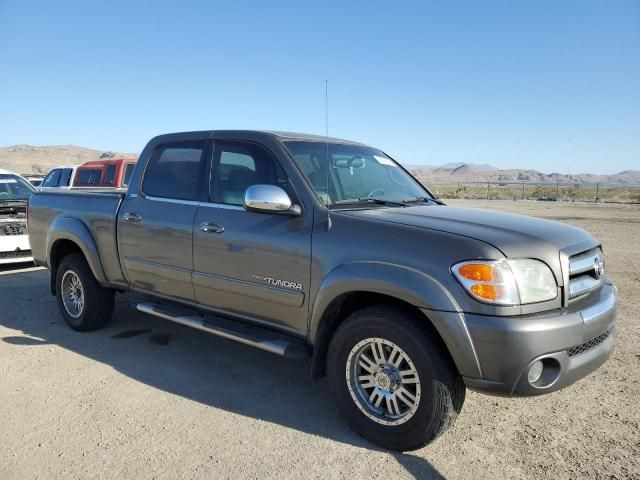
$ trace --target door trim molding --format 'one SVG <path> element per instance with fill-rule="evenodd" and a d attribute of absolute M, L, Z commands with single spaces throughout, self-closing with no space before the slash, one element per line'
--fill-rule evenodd
<path fill-rule="evenodd" d="M 230 293 L 289 306 L 299 308 L 303 305 L 305 296 L 303 292 L 290 290 L 278 287 L 260 284 L 250 281 L 232 278 L 219 275 L 201 272 L 193 272 L 193 279 L 194 288 L 198 287 Z"/>

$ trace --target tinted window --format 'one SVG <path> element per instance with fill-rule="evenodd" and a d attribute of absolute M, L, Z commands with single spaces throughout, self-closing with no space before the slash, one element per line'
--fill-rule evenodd
<path fill-rule="evenodd" d="M 116 169 L 116 165 L 107 165 L 105 171 L 104 183 L 106 184 L 110 184 L 111 185 L 115 183 Z"/>
<path fill-rule="evenodd" d="M 57 187 L 59 184 L 59 182 L 61 174 L 61 170 L 59 169 L 54 169 L 46 176 L 42 184 L 43 187 Z"/>
<path fill-rule="evenodd" d="M 22 178 L 12 174 L 0 174 L 0 201 L 11 200 L 24 200 L 28 199 L 32 192 L 37 190 L 27 181 Z"/>
<path fill-rule="evenodd" d="M 128 163 L 127 165 L 126 163 L 125 171 L 122 184 L 123 186 L 127 186 L 128 185 L 135 166 L 135 163 Z"/>
<path fill-rule="evenodd" d="M 198 183 L 205 142 L 200 140 L 161 145 L 155 150 L 150 159 L 145 172 L 142 189 L 145 194 L 158 197 L 187 200 L 197 200 Z"/>
<path fill-rule="evenodd" d="M 250 186 L 258 184 L 270 184 L 279 186 L 288 191 L 288 180 L 283 170 L 273 156 L 265 148 L 246 142 L 216 142 L 214 152 L 214 170 L 211 175 L 210 196 L 213 202 L 237 205 L 242 205 L 246 189 Z"/>
<path fill-rule="evenodd" d="M 67 169 L 63 169 L 61 173 L 59 185 L 64 187 L 69 186 L 72 172 L 72 169 L 66 168 Z"/>
<path fill-rule="evenodd" d="M 77 185 L 95 185 L 100 184 L 102 173 L 102 169 L 79 169 L 77 175 Z"/>

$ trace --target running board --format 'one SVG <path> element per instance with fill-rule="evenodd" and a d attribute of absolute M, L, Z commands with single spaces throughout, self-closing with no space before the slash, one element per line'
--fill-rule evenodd
<path fill-rule="evenodd" d="M 154 303 L 140 303 L 136 305 L 138 311 L 193 328 L 285 357 L 289 359 L 302 360 L 311 357 L 311 350 L 306 344 L 299 340 L 279 334 L 270 330 L 245 323 L 207 315 L 201 315 L 192 311 L 178 307 Z"/>

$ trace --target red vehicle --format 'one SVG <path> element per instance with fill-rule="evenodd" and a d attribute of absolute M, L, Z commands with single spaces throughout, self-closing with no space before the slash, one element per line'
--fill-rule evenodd
<path fill-rule="evenodd" d="M 73 188 L 123 188 L 127 186 L 137 159 L 129 158 L 119 158 L 91 161 L 86 163 L 78 167 L 75 176 L 73 183 Z"/>

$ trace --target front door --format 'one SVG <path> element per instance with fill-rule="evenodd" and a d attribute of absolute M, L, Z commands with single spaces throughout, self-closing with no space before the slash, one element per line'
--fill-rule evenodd
<path fill-rule="evenodd" d="M 274 214 L 247 212 L 242 205 L 245 189 L 253 184 L 272 184 L 284 188 L 295 201 L 288 179 L 276 159 L 265 147 L 249 142 L 216 140 L 210 176 L 210 202 L 200 205 L 194 223 L 194 269 L 193 280 L 197 302 L 223 312 L 240 314 L 255 321 L 267 323 L 303 335 L 306 329 L 309 289 L 312 218 L 311 210 L 298 217 Z"/>
<path fill-rule="evenodd" d="M 193 269 L 192 231 L 194 218 L 198 208 L 199 188 L 206 149 L 207 139 L 161 144 L 152 153 L 141 181 L 141 188 L 137 194 L 128 194 L 121 207 L 118 220 L 119 246 L 127 278 L 134 289 L 193 302 L 195 298 L 191 277 Z"/>

